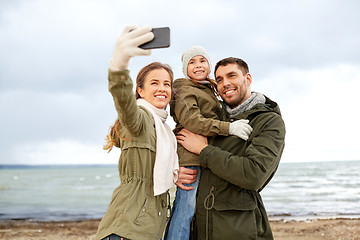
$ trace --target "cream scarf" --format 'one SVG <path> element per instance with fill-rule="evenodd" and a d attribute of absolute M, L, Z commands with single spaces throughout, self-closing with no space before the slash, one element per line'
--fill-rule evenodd
<path fill-rule="evenodd" d="M 160 109 L 155 107 L 144 99 L 137 99 L 137 105 L 145 107 L 152 115 L 154 119 L 155 123 L 156 139 L 156 153 L 154 169 L 153 177 L 154 189 L 154 196 L 156 196 L 166 192 L 170 188 L 174 187 L 178 177 L 179 166 L 177 152 L 177 143 L 176 138 L 174 134 L 170 128 L 165 122 L 168 115 L 167 111 L 164 109 Z"/>

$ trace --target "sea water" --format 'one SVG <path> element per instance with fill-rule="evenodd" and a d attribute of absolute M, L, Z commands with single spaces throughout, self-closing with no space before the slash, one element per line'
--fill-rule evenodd
<path fill-rule="evenodd" d="M 261 193 L 266 208 L 270 216 L 289 216 L 293 218 L 322 218 L 341 217 L 356 218 L 360 217 L 360 179 L 359 175 L 360 169 L 360 161 L 336 161 L 332 162 L 316 162 L 294 163 L 284 163 L 280 164 L 278 171 L 268 186 Z"/>
<path fill-rule="evenodd" d="M 116 165 L 84 165 L 80 166 L 0 166 L 0 219 L 27 219 L 45 221 L 93 219 L 98 219 L 103 216 L 111 199 L 112 192 L 120 183 Z M 337 162 L 329 162 L 281 163 L 274 177 L 261 193 L 266 208 L 270 218 L 287 218 L 360 217 L 360 161 L 339 161 Z M 172 200 L 176 189 L 171 189 Z"/>

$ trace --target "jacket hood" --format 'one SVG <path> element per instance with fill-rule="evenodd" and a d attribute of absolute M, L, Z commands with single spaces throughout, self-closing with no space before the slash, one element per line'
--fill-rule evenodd
<path fill-rule="evenodd" d="M 281 117 L 281 112 L 279 107 L 277 103 L 276 102 L 271 100 L 271 99 L 264 95 L 266 100 L 265 105 L 265 107 L 270 108 L 268 109 L 280 115 Z"/>

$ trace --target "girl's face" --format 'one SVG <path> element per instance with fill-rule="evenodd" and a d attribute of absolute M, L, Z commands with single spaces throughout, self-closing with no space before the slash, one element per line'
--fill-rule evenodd
<path fill-rule="evenodd" d="M 154 106 L 160 109 L 164 109 L 171 100 L 171 90 L 172 92 L 171 84 L 172 80 L 169 74 L 165 69 L 161 68 L 162 69 L 155 69 L 149 72 L 146 77 L 142 88 L 139 87 L 137 90 L 140 96 L 145 100 L 150 103 Z"/>
<path fill-rule="evenodd" d="M 188 75 L 190 78 L 190 79 L 198 81 L 205 80 L 207 79 L 210 73 L 210 67 L 208 62 L 206 58 L 200 55 L 198 55 L 189 60 L 187 71 Z"/>

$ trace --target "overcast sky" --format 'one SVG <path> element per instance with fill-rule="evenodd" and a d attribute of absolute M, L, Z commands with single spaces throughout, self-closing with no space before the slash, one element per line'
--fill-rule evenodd
<path fill-rule="evenodd" d="M 167 49 L 153 50 L 151 56 L 133 58 L 130 63 L 131 75 L 134 79 L 140 68 L 153 61 L 160 61 L 171 65 L 176 78 L 183 77 L 180 58 L 183 51 L 192 45 L 202 45 L 210 52 L 213 67 L 219 59 L 231 56 L 242 58 L 249 64 L 253 79 L 252 90 L 263 93 L 279 104 L 286 124 L 287 131 L 283 162 L 340 160 L 360 160 L 359 125 L 360 120 L 358 99 L 360 88 L 360 1 L 309 0 L 297 1 L 248 1 L 224 0 L 220 1 L 202 0 L 198 1 L 96 0 L 14 0 L 10 1 L 0 0 L 0 164 L 58 164 L 81 163 L 117 163 L 119 150 L 107 154 L 102 148 L 106 134 L 116 118 L 116 114 L 111 96 L 107 89 L 107 70 L 116 37 L 127 24 L 148 25 L 155 27 L 169 26 L 171 30 L 171 46 Z"/>

